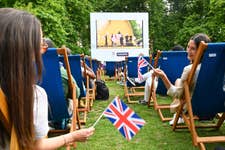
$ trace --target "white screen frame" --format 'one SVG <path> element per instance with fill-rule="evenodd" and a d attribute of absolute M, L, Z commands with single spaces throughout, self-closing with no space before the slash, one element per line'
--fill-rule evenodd
<path fill-rule="evenodd" d="M 148 56 L 149 54 L 149 50 L 148 25 L 148 13 L 113 13 L 109 12 L 111 13 L 91 13 L 90 16 L 91 34 L 91 57 L 101 61 L 118 61 L 125 60 L 125 56 L 123 56 L 123 54 L 128 54 L 128 56 L 138 56 L 141 52 L 144 56 Z M 143 37 L 143 46 L 142 48 L 134 49 L 124 49 L 118 48 L 113 49 L 108 49 L 100 48 L 102 49 L 97 48 L 97 20 L 135 20 L 142 21 L 143 23 L 142 31 Z"/>

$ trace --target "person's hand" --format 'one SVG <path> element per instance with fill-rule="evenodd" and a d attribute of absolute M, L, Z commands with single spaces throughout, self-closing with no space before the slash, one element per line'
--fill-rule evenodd
<path fill-rule="evenodd" d="M 164 76 L 165 76 L 165 75 L 164 71 L 158 68 L 157 68 L 153 70 L 153 75 L 161 78 Z"/>
<path fill-rule="evenodd" d="M 95 129 L 92 127 L 89 128 L 77 130 L 71 133 L 72 135 L 73 141 L 80 142 L 86 142 L 84 141 L 88 140 L 88 138 L 92 135 L 93 135 Z"/>

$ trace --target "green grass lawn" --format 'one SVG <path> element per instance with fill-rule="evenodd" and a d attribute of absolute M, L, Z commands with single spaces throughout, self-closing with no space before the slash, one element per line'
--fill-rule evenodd
<path fill-rule="evenodd" d="M 197 150 L 198 148 L 193 146 L 192 143 L 191 135 L 187 129 L 177 130 L 179 131 L 174 132 L 167 122 L 162 122 L 159 117 L 156 111 L 152 107 L 148 108 L 149 107 L 139 104 L 128 104 L 138 115 L 146 121 L 146 123 L 137 134 L 133 138 L 131 141 L 127 141 L 111 123 L 104 116 L 95 127 L 95 132 L 93 136 L 86 142 L 77 144 L 77 150 L 105 150 L 107 149 L 112 150 Z M 107 85 L 109 88 L 110 95 L 109 100 L 105 101 L 97 100 L 94 101 L 94 105 L 91 111 L 89 112 L 86 127 L 92 126 L 93 124 L 98 118 L 114 97 L 118 95 L 126 104 L 127 100 L 124 96 L 123 86 L 118 85 L 115 81 L 107 81 Z M 225 135 L 224 125 L 219 131 L 209 130 L 206 133 L 205 130 L 199 131 L 204 135 L 208 134 L 212 135 L 214 133 L 218 134 L 219 133 Z M 207 150 L 213 150 L 216 146 L 221 145 L 225 145 L 224 143 L 216 143 L 212 144 L 207 144 Z M 161 101 L 166 101 L 170 104 L 171 100 L 169 97 L 165 97 L 157 96 L 157 99 Z M 174 115 L 167 112 L 165 112 L 169 115 Z M 140 97 L 139 100 L 144 97 Z M 61 148 L 62 150 L 66 148 Z"/>

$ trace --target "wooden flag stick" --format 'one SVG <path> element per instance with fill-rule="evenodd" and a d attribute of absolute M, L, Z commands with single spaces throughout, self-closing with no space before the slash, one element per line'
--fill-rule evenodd
<path fill-rule="evenodd" d="M 105 111 L 105 109 L 96 121 L 92 126 L 92 127 L 96 127 L 95 126 L 99 121 L 102 117 Z"/>
<path fill-rule="evenodd" d="M 99 117 L 96 121 L 92 126 L 93 127 L 95 127 L 96 123 L 97 124 L 104 114 L 104 113 L 111 103 L 111 101 L 109 104 Z M 119 98 L 119 96 L 117 96 L 112 100 Z"/>

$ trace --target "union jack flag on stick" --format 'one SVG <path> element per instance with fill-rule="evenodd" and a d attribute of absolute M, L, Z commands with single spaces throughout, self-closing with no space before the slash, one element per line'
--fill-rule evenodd
<path fill-rule="evenodd" d="M 142 69 L 143 68 L 149 65 L 148 61 L 143 57 L 141 56 L 139 56 L 138 61 L 138 66 L 137 64 L 138 72 L 138 78 L 140 79 L 144 78 L 142 76 L 142 71 L 141 73 Z"/>
<path fill-rule="evenodd" d="M 138 61 L 138 66 L 137 64 L 138 72 L 138 77 L 141 81 L 143 78 L 143 76 L 141 71 L 143 70 L 141 69 L 147 66 L 151 66 L 149 67 L 154 70 L 154 67 L 150 64 L 149 63 L 143 56 L 139 56 Z"/>
<path fill-rule="evenodd" d="M 121 100 L 120 101 L 119 97 L 116 97 L 109 105 L 103 113 L 105 117 L 107 117 L 119 131 L 128 141 L 131 140 L 134 135 L 137 134 L 137 133 L 145 123 L 145 121 L 141 118 L 131 109 Z"/>

